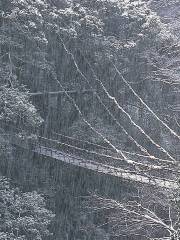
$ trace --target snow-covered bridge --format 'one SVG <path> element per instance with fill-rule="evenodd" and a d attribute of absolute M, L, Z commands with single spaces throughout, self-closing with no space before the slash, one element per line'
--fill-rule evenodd
<path fill-rule="evenodd" d="M 12 143 L 17 146 L 27 149 L 28 149 L 40 155 L 52 158 L 58 161 L 62 162 L 76 166 L 86 169 L 88 169 L 98 173 L 115 176 L 115 177 L 122 178 L 127 180 L 155 186 L 165 188 L 174 189 L 178 188 L 178 183 L 174 180 L 170 180 L 166 178 L 154 176 L 152 175 L 148 175 L 144 173 L 143 172 L 139 173 L 135 171 L 129 170 L 122 167 L 116 167 L 106 164 L 91 160 L 88 160 L 82 157 L 80 157 L 76 155 L 70 154 L 60 150 L 52 147 L 52 143 L 50 146 L 49 142 L 54 141 L 49 139 L 39 137 L 39 141 L 35 142 L 32 144 L 27 144 L 27 142 L 21 139 L 16 137 L 12 137 Z"/>

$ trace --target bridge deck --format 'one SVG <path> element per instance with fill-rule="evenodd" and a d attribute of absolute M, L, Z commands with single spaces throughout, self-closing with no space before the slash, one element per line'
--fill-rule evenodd
<path fill-rule="evenodd" d="M 55 159 L 62 162 L 76 166 L 94 171 L 100 173 L 110 175 L 128 180 L 158 187 L 172 189 L 177 189 L 179 186 L 175 180 L 163 179 L 162 177 L 160 178 L 156 176 L 149 176 L 143 172 L 141 173 L 124 169 L 123 167 L 116 167 L 102 163 L 91 160 L 84 159 L 75 155 L 69 154 L 62 151 L 56 149 L 51 146 L 47 145 L 45 145 L 49 143 L 43 142 L 41 144 L 41 141 L 38 143 L 35 142 L 30 145 L 25 141 L 15 136 L 11 136 L 11 140 L 10 140 L 13 145 L 18 146 L 25 149 L 29 149 L 34 152 L 41 155 Z"/>
<path fill-rule="evenodd" d="M 97 172 L 104 174 L 106 174 L 125 179 L 145 184 L 152 185 L 165 188 L 174 189 L 178 188 L 178 184 L 174 181 L 170 180 L 164 180 L 164 179 L 145 176 L 125 170 L 122 168 L 114 167 L 104 164 L 89 160 L 85 160 L 82 158 L 69 154 L 63 152 L 58 150 L 42 146 L 39 146 L 32 150 L 41 155 L 43 155 L 69 164 L 88 169 Z"/>

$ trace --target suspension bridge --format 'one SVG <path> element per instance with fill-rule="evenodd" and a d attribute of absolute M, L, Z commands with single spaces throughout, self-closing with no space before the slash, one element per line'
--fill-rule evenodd
<path fill-rule="evenodd" d="M 78 167 L 90 170 L 97 173 L 102 174 L 110 175 L 116 177 L 130 181 L 153 186 L 170 189 L 177 189 L 179 186 L 175 179 L 171 179 L 167 177 L 165 179 L 161 173 L 161 177 L 152 175 L 151 174 L 147 174 L 145 170 L 139 172 L 135 170 L 133 172 L 132 168 L 127 168 L 126 164 L 123 163 L 123 161 L 119 161 L 122 166 L 114 166 L 101 162 L 95 160 L 88 160 L 84 157 L 79 156 L 71 153 L 68 153 L 62 150 L 64 148 L 59 148 L 58 146 L 68 145 L 69 144 L 59 142 L 59 141 L 39 136 L 37 141 L 26 141 L 16 136 L 11 136 L 11 141 L 13 145 L 26 149 L 28 149 L 36 154 L 51 158 L 64 163 L 72 165 Z M 159 173 L 163 169 L 159 166 L 149 164 L 150 168 L 158 171 Z M 106 154 L 98 154 L 109 158 L 111 157 Z M 120 160 L 120 158 L 114 158 L 112 155 L 112 159 Z"/>

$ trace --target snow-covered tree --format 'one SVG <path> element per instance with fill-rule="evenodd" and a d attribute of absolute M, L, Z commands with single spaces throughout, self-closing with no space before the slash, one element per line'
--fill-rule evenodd
<path fill-rule="evenodd" d="M 51 211 L 46 209 L 45 201 L 44 197 L 36 192 L 22 192 L 19 188 L 11 186 L 8 179 L 1 176 L 0 179 L 0 240 L 37 240 L 44 239 L 44 237 L 48 237 L 50 240 L 52 235 L 48 229 L 48 227 L 52 220 L 54 216 Z"/>
<path fill-rule="evenodd" d="M 141 239 L 162 240 L 160 239 L 175 240 L 179 240 L 180 234 L 179 209 L 179 193 L 163 189 L 163 190 L 158 189 L 148 187 L 150 188 L 142 188 L 138 190 L 135 194 L 130 194 L 120 201 L 97 195 L 93 194 L 84 202 L 84 206 L 89 214 L 96 214 L 104 217 L 101 219 L 101 223 L 97 223 L 99 227 L 105 228 L 112 238 L 113 239 L 120 239 L 124 237 L 135 239 L 139 238 Z"/>

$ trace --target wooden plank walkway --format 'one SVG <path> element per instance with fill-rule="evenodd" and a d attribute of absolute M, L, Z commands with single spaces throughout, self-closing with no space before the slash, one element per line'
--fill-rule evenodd
<path fill-rule="evenodd" d="M 85 160 L 82 158 L 68 154 L 58 150 L 41 146 L 39 146 L 32 150 L 33 151 L 44 156 L 53 158 L 54 159 L 73 165 L 87 169 L 104 174 L 110 175 L 128 180 L 159 187 L 164 188 L 172 189 L 176 189 L 180 186 L 174 181 L 170 180 L 164 180 L 164 179 L 145 176 L 122 169 L 124 168 L 113 167 L 109 165 L 103 164 L 93 161 L 89 160 Z"/>
<path fill-rule="evenodd" d="M 75 155 L 69 154 L 51 147 L 44 146 L 40 143 L 27 144 L 27 142 L 22 140 L 16 137 L 12 137 L 11 141 L 13 145 L 26 149 L 28 149 L 40 155 L 46 156 L 62 162 L 76 166 L 97 172 L 103 174 L 105 174 L 125 179 L 127 180 L 158 187 L 170 189 L 177 189 L 179 186 L 177 182 L 172 180 L 169 180 L 152 176 L 149 176 L 138 173 L 124 169 L 121 167 L 115 167 L 94 161 L 90 160 L 84 159 Z"/>

